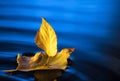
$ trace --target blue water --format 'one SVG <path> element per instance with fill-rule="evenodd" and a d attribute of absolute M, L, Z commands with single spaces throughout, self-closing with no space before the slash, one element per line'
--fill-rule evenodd
<path fill-rule="evenodd" d="M 34 38 L 38 29 L 39 29 L 41 22 L 41 17 L 44 17 L 52 26 L 55 30 L 57 34 L 58 38 L 58 49 L 60 50 L 63 48 L 73 47 L 76 48 L 75 52 L 70 57 L 73 61 L 72 65 L 68 68 L 58 80 L 59 81 L 120 81 L 119 77 L 120 75 L 120 5 L 119 7 L 120 1 L 118 0 L 0 0 L 0 70 L 9 69 L 15 69 L 17 64 L 16 63 L 16 57 L 18 53 L 31 52 L 36 53 L 34 52 L 42 51 L 35 44 L 34 42 Z M 0 72 L 0 81 L 34 81 L 33 76 L 28 73 L 22 73 L 22 72 L 14 74 L 11 76 L 7 77 L 7 74 L 1 71 Z"/>

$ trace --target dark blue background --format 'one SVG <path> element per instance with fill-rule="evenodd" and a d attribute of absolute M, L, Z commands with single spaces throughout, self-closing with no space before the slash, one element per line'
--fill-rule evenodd
<path fill-rule="evenodd" d="M 119 77 L 120 75 L 120 1 L 118 0 L 0 0 L 0 70 L 9 69 L 14 69 L 16 66 L 16 57 L 18 53 L 29 52 L 34 52 L 42 51 L 35 45 L 34 40 L 34 38 L 38 29 L 39 29 L 41 22 L 41 17 L 44 17 L 52 26 L 55 30 L 57 34 L 58 38 L 58 49 L 60 50 L 63 48 L 72 47 L 76 48 L 75 52 L 70 57 L 73 61 L 73 63 L 71 67 L 64 72 L 63 76 L 58 80 L 61 81 L 120 81 Z M 12 76 L 8 77 L 7 78 L 7 74 L 0 71 L 0 81 L 33 81 L 33 77 L 31 75 L 24 73 L 18 73 Z"/>

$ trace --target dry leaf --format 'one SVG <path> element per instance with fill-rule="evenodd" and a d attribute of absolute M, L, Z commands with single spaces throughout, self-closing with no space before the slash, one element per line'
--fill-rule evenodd
<path fill-rule="evenodd" d="M 42 23 L 40 29 L 37 33 L 36 38 L 35 36 L 35 41 L 37 46 L 45 51 L 48 56 L 55 56 L 57 52 L 57 37 L 55 32 L 51 26 L 50 27 L 49 23 L 46 22 L 45 19 L 42 18 Z"/>
<path fill-rule="evenodd" d="M 34 55 L 35 56 L 30 57 L 26 56 L 22 56 L 19 54 L 18 54 L 17 58 L 18 68 L 17 66 L 16 70 L 3 70 L 7 72 L 10 71 L 8 72 L 21 71 L 26 71 L 41 70 L 52 70 L 56 69 L 65 70 L 67 66 L 67 62 L 68 64 L 67 60 L 72 52 L 74 51 L 74 48 L 68 48 L 70 49 L 66 48 L 64 49 L 53 57 L 50 57 L 49 61 L 47 65 L 46 66 L 47 61 L 47 57 L 48 59 L 49 57 L 44 53 L 39 52 Z"/>
<path fill-rule="evenodd" d="M 30 57 L 26 56 L 22 56 L 19 54 L 18 53 L 17 60 L 18 65 L 17 68 L 14 70 L 4 70 L 4 72 L 8 72 L 21 71 L 26 71 L 41 70 L 53 70 L 57 69 L 61 70 L 65 70 L 67 66 L 67 62 L 68 64 L 67 60 L 72 52 L 76 49 L 72 48 L 66 48 L 61 51 L 62 52 L 57 53 L 57 37 L 52 27 L 42 18 L 42 24 L 40 29 L 37 33 L 35 39 L 35 41 L 38 47 L 44 50 L 44 53 L 40 52 L 36 53 L 35 55 Z"/>

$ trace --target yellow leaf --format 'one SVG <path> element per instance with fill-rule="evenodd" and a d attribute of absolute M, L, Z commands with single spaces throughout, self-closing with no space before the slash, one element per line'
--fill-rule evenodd
<path fill-rule="evenodd" d="M 53 69 L 58 69 L 65 70 L 67 66 L 68 63 L 67 60 L 72 52 L 76 49 L 73 48 L 65 48 L 60 51 L 62 52 L 60 52 L 54 57 L 52 57 L 49 63 L 50 63 L 50 66 L 49 67 Z"/>
<path fill-rule="evenodd" d="M 57 55 L 57 38 L 56 34 L 54 30 L 47 22 L 48 21 L 44 21 L 46 20 L 42 18 L 42 23 L 40 29 L 37 33 L 35 39 L 36 45 L 40 48 L 44 50 L 46 52 L 39 52 L 35 54 L 36 55 L 30 57 L 26 56 L 21 56 L 23 55 L 18 54 L 17 59 L 18 66 L 17 67 L 15 70 L 4 70 L 4 72 L 8 72 L 21 71 L 26 71 L 41 70 L 54 70 L 56 69 L 61 70 L 65 70 L 67 66 L 67 62 L 68 64 L 67 60 L 72 52 L 76 49 L 72 48 L 66 48 L 62 50 Z"/>
<path fill-rule="evenodd" d="M 49 24 L 50 23 L 46 23 L 48 22 L 43 18 L 42 19 L 42 23 L 40 29 L 37 33 L 35 39 L 36 45 L 40 48 L 44 50 L 48 56 L 55 56 L 57 52 L 57 38 L 56 34 L 54 30 Z"/>
<path fill-rule="evenodd" d="M 55 70 L 56 69 L 61 70 L 65 70 L 67 66 L 68 63 L 67 60 L 72 52 L 76 49 L 73 48 L 66 48 L 64 49 L 53 57 L 50 57 L 45 54 L 40 52 L 36 53 L 35 55 L 31 57 L 25 56 L 20 56 L 19 53 L 17 59 L 18 67 L 14 70 L 3 70 L 6 72 L 11 72 L 14 71 L 12 72 L 17 71 L 24 71 L 28 72 L 26 71 L 41 70 Z M 49 58 L 50 58 L 48 64 L 46 65 L 48 57 Z"/>

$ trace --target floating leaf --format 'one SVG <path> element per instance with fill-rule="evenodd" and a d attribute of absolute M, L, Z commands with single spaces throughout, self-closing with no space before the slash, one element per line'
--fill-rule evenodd
<path fill-rule="evenodd" d="M 26 56 L 22 56 L 19 54 L 18 53 L 17 60 L 18 65 L 17 69 L 13 70 L 6 70 L 6 72 L 22 71 L 26 71 L 41 70 L 55 70 L 53 69 L 65 70 L 67 66 L 67 62 L 68 64 L 67 60 L 72 52 L 74 51 L 74 48 L 68 48 L 70 49 L 66 48 L 64 49 L 53 57 L 50 57 L 50 58 L 47 65 L 46 66 L 47 60 L 49 57 L 44 53 L 39 52 L 35 54 L 35 55 L 30 57 Z"/>
<path fill-rule="evenodd" d="M 42 18 L 42 23 L 40 29 L 37 33 L 35 39 L 36 45 L 40 48 L 44 50 L 44 52 L 39 52 L 34 55 L 35 56 L 23 56 L 19 54 L 18 53 L 17 60 L 18 65 L 17 68 L 14 70 L 4 70 L 4 72 L 8 72 L 21 71 L 26 71 L 24 72 L 32 71 L 36 71 L 40 70 L 38 71 L 49 70 L 47 71 L 54 70 L 65 70 L 68 64 L 67 60 L 72 52 L 76 49 L 72 48 L 67 48 L 60 50 L 62 51 L 57 53 L 57 37 L 53 29 L 47 22 L 48 21 L 44 21 L 46 20 Z M 45 81 L 44 79 L 43 81 Z"/>
<path fill-rule="evenodd" d="M 42 18 L 42 23 L 40 29 L 37 33 L 35 39 L 35 41 L 38 47 L 44 50 L 48 56 L 55 56 L 57 52 L 57 37 L 55 32 L 51 26 L 50 27 L 49 23 L 46 22 L 48 21 L 44 21 L 46 20 Z"/>

